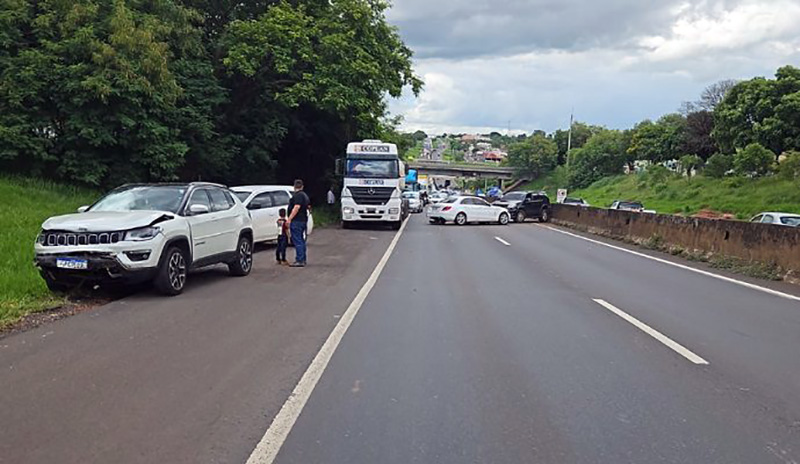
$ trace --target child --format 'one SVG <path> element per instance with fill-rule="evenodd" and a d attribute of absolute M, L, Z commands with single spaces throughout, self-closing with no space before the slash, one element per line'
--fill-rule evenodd
<path fill-rule="evenodd" d="M 288 265 L 286 258 L 286 252 L 288 244 L 289 228 L 286 216 L 287 212 L 285 208 L 281 208 L 279 211 L 279 219 L 276 221 L 279 228 L 279 233 L 276 252 L 276 259 L 278 264 Z"/>

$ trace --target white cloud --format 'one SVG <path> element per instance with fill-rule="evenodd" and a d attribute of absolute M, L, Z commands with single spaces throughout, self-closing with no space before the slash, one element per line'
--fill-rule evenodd
<path fill-rule="evenodd" d="M 572 107 L 578 119 L 617 128 L 627 127 L 644 118 L 654 118 L 677 109 L 682 101 L 695 99 L 705 86 L 722 79 L 772 75 L 779 66 L 800 62 L 800 7 L 798 0 L 710 0 L 690 1 L 588 0 L 508 0 L 502 4 L 485 0 L 474 2 L 451 0 L 405 0 L 390 15 L 411 47 L 424 52 L 415 64 L 427 82 L 424 92 L 417 100 L 407 96 L 391 105 L 392 112 L 405 114 L 405 128 L 435 132 L 505 131 L 510 119 L 512 130 L 529 132 L 535 129 L 553 130 L 567 125 Z"/>

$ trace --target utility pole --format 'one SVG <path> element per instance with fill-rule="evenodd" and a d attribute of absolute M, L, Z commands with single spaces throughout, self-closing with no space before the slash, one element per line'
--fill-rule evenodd
<path fill-rule="evenodd" d="M 566 162 L 566 166 L 567 176 L 569 176 L 570 168 L 570 156 L 571 146 L 572 132 L 574 116 L 574 107 L 571 112 L 570 119 L 570 123 L 568 133 L 568 143 L 566 157 L 567 157 Z"/>

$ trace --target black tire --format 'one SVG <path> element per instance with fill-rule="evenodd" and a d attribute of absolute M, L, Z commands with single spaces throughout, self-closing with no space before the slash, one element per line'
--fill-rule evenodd
<path fill-rule="evenodd" d="M 172 296 L 178 295 L 183 292 L 187 278 L 188 272 L 188 264 L 185 251 L 179 247 L 173 246 L 167 249 L 164 255 L 157 274 L 154 281 L 155 286 L 159 292 L 165 295 Z"/>
<path fill-rule="evenodd" d="M 438 224 L 439 220 L 435 218 L 431 218 L 430 220 L 429 218 L 429 223 L 433 225 L 434 225 Z"/>
<path fill-rule="evenodd" d="M 460 214 L 459 212 L 455 218 L 455 223 L 460 226 L 462 226 L 467 224 L 467 217 L 465 213 L 461 212 Z"/>
<path fill-rule="evenodd" d="M 42 273 L 42 277 L 44 280 L 47 287 L 51 292 L 58 293 L 68 293 L 73 290 L 74 286 L 64 282 L 61 282 L 52 278 L 46 273 Z"/>
<path fill-rule="evenodd" d="M 522 223 L 527 219 L 527 216 L 524 210 L 519 210 L 516 215 L 515 222 Z"/>
<path fill-rule="evenodd" d="M 499 219 L 498 221 L 500 225 L 508 225 L 510 219 L 508 213 L 503 212 L 503 213 L 500 214 Z"/>
<path fill-rule="evenodd" d="M 541 213 L 539 218 L 539 222 L 544 223 L 546 223 L 550 221 L 550 215 L 549 208 L 542 208 Z"/>
<path fill-rule="evenodd" d="M 246 236 L 241 236 L 237 244 L 236 255 L 234 260 L 228 264 L 229 271 L 232 276 L 242 277 L 249 275 L 252 269 L 253 261 L 253 251 L 252 240 Z"/>

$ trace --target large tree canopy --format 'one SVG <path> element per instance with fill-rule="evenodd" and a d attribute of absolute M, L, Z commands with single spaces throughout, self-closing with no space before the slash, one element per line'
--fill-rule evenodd
<path fill-rule="evenodd" d="M 324 178 L 347 140 L 380 134 L 386 118 L 386 96 L 398 97 L 407 85 L 417 94 L 422 84 L 411 68 L 411 52 L 383 17 L 388 4 L 381 0 L 288 1 L 172 0 L 50 0 L 46 1 L 4 0 L 0 13 L 0 165 L 4 171 L 53 176 L 105 187 L 128 181 L 204 179 L 232 182 L 266 182 L 300 176 L 312 181 Z"/>
<path fill-rule="evenodd" d="M 753 143 L 758 143 L 778 155 L 789 150 L 796 150 L 800 148 L 800 69 L 787 66 L 778 70 L 774 80 L 759 78 L 741 82 L 734 86 L 714 111 L 715 127 L 713 134 L 723 151 L 732 153 Z"/>

